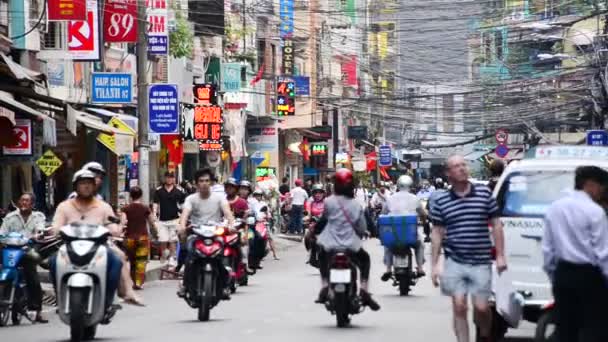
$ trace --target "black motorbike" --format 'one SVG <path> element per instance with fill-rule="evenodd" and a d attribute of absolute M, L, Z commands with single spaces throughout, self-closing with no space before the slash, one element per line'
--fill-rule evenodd
<path fill-rule="evenodd" d="M 329 256 L 330 283 L 328 297 L 328 301 L 325 303 L 326 309 L 336 316 L 337 326 L 341 328 L 349 325 L 351 320 L 351 316 L 362 312 L 364 308 L 361 299 L 358 294 L 357 277 L 357 267 L 348 252 L 334 252 Z"/>
<path fill-rule="evenodd" d="M 393 286 L 397 287 L 401 296 L 408 296 L 412 287 L 416 285 L 417 280 L 421 276 L 413 269 L 413 258 L 412 247 L 405 246 L 392 249 L 393 255 L 393 271 L 392 276 L 393 282 Z"/>

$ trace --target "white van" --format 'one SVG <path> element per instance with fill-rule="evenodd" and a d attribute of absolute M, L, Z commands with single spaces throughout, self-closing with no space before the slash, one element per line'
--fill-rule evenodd
<path fill-rule="evenodd" d="M 574 172 L 577 167 L 585 165 L 593 165 L 608 169 L 608 147 L 576 146 L 549 146 L 535 148 L 531 153 L 531 158 L 513 162 L 508 165 L 494 189 L 494 195 L 497 200 L 504 229 L 505 243 L 505 254 L 508 266 L 508 278 L 517 292 L 524 298 L 523 319 L 531 322 L 536 323 L 543 314 L 545 308 L 553 302 L 551 284 L 543 268 L 543 255 L 541 245 L 545 225 L 544 218 L 546 211 L 553 202 L 574 190 Z"/>

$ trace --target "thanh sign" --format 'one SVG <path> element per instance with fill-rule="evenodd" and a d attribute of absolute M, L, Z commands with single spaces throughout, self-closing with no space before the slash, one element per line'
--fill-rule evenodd
<path fill-rule="evenodd" d="M 179 133 L 179 114 L 178 87 L 174 84 L 154 84 L 149 86 L 149 125 L 151 133 L 164 134 L 174 134 Z"/>
<path fill-rule="evenodd" d="M 91 102 L 96 103 L 127 104 L 132 102 L 132 75 L 128 73 L 92 73 Z"/>

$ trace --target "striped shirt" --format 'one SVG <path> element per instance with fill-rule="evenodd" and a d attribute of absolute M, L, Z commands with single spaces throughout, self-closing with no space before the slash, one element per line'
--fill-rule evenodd
<path fill-rule="evenodd" d="M 491 251 L 492 245 L 488 223 L 491 218 L 498 216 L 498 206 L 490 191 L 486 186 L 471 184 L 471 191 L 463 197 L 458 196 L 453 190 L 443 192 L 434 197 L 431 206 L 431 218 L 434 224 L 445 227 L 446 231 L 444 246 L 446 256 L 459 263 L 477 265 L 491 263 Z"/>

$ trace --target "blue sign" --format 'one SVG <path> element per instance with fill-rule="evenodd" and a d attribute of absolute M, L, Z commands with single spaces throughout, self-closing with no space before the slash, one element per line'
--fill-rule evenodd
<path fill-rule="evenodd" d="M 293 36 L 294 31 L 294 0 L 280 0 L 280 38 L 284 38 Z"/>
<path fill-rule="evenodd" d="M 506 157 L 509 151 L 509 149 L 506 145 L 502 144 L 501 144 L 497 146 L 495 150 L 495 154 L 500 158 L 502 158 Z"/>
<path fill-rule="evenodd" d="M 310 94 L 310 78 L 306 76 L 294 76 L 293 78 L 295 82 L 296 92 L 297 95 L 300 96 L 304 95 L 305 96 L 309 96 Z"/>
<path fill-rule="evenodd" d="M 608 133 L 604 130 L 589 130 L 591 131 L 587 131 L 587 145 L 596 146 L 607 146 L 608 144 Z"/>
<path fill-rule="evenodd" d="M 388 145 L 383 145 L 379 147 L 379 166 L 384 167 L 393 165 L 392 164 L 392 158 L 391 147 Z"/>
<path fill-rule="evenodd" d="M 119 104 L 132 103 L 132 91 L 133 87 L 132 80 L 132 75 L 127 73 L 92 73 L 91 102 L 94 103 L 100 103 Z"/>
<path fill-rule="evenodd" d="M 167 55 L 168 53 L 168 37 L 166 36 L 148 36 L 148 54 L 151 55 Z"/>
<path fill-rule="evenodd" d="M 221 89 L 225 92 L 239 92 L 241 89 L 241 75 L 242 67 L 240 63 L 222 63 L 221 74 Z"/>
<path fill-rule="evenodd" d="M 177 85 L 173 84 L 154 84 L 149 86 L 149 123 L 150 133 L 163 134 L 174 134 L 179 133 L 179 112 L 178 89 Z"/>

